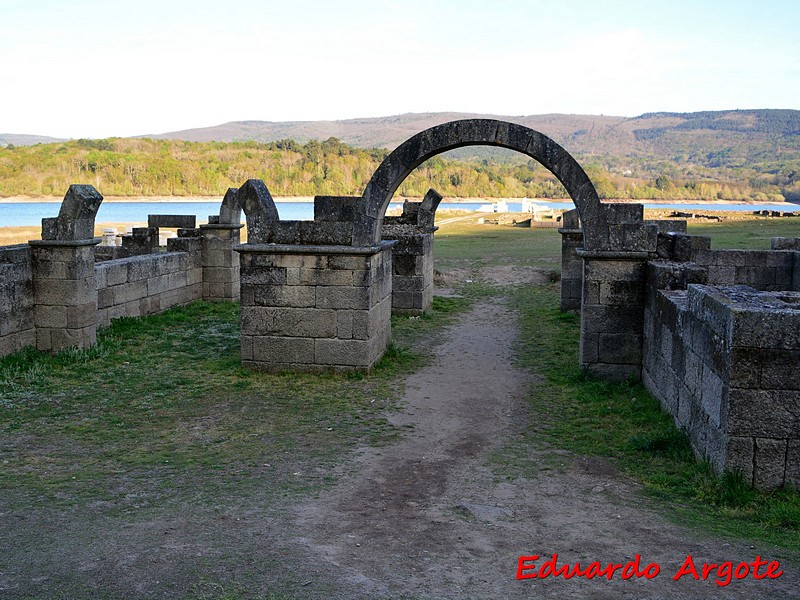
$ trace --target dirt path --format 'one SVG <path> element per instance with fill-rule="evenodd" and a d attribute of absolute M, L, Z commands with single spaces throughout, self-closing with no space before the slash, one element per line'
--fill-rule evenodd
<path fill-rule="evenodd" d="M 382 448 L 364 448 L 352 460 L 349 471 L 332 490 L 296 508 L 296 541 L 314 566 L 305 585 L 308 596 L 351 598 L 766 598 L 800 598 L 797 569 L 784 563 L 785 574 L 778 579 L 734 580 L 725 588 L 714 583 L 716 573 L 704 582 L 686 576 L 676 583 L 672 578 L 689 553 L 699 567 L 703 562 L 752 561 L 758 554 L 769 556 L 771 551 L 713 539 L 668 523 L 638 491 L 636 485 L 617 474 L 613 466 L 601 460 L 564 456 L 568 469 L 548 469 L 544 458 L 538 476 L 508 480 L 497 476 L 488 457 L 514 438 L 528 418 L 525 397 L 533 378 L 513 365 L 514 317 L 500 299 L 481 302 L 445 332 L 446 340 L 436 348 L 434 361 L 407 379 L 402 410 L 391 419 L 410 430 L 401 442 Z M 643 577 L 622 580 L 618 571 L 612 580 L 577 578 L 515 579 L 519 555 L 542 555 L 540 562 L 557 552 L 560 564 L 599 562 L 624 563 L 640 554 L 642 568 L 650 562 L 660 565 L 661 573 L 650 580 Z"/>

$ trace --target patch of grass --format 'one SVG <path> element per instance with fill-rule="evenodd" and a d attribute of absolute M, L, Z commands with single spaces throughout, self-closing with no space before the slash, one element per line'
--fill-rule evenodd
<path fill-rule="evenodd" d="M 486 267 L 514 264 L 522 264 L 535 267 L 544 267 L 560 271 L 560 251 L 561 237 L 555 229 L 543 229 L 490 225 L 478 225 L 469 221 L 460 221 L 442 226 L 436 234 L 434 250 L 437 269 L 447 269 L 456 267 L 480 269 Z"/>
<path fill-rule="evenodd" d="M 752 249 L 769 249 L 772 237 L 800 237 L 800 217 L 774 218 L 756 217 L 733 221 L 728 221 L 704 223 L 688 223 L 688 233 L 692 235 L 706 235 L 712 237 L 712 248 L 719 249 L 731 248 Z"/>
<path fill-rule="evenodd" d="M 608 383 L 584 374 L 578 366 L 578 316 L 558 311 L 558 290 L 554 285 L 537 288 L 516 288 L 511 296 L 520 316 L 521 329 L 519 356 L 522 363 L 545 377 L 545 381 L 532 387 L 530 408 L 534 424 L 525 439 L 545 452 L 553 448 L 565 449 L 579 454 L 599 456 L 612 460 L 626 473 L 641 482 L 650 493 L 664 501 L 681 520 L 721 534 L 752 539 L 792 549 L 800 549 L 800 494 L 793 490 L 762 492 L 750 489 L 738 473 L 727 473 L 722 477 L 716 476 L 708 465 L 694 459 L 687 437 L 676 429 L 670 416 L 661 411 L 658 403 L 640 383 Z"/>
<path fill-rule="evenodd" d="M 53 355 L 28 350 L 0 359 L 0 495 L 21 507 L 36 497 L 54 506 L 82 505 L 102 498 L 113 503 L 122 514 L 132 506 L 128 493 L 142 485 L 148 490 L 136 503 L 138 511 L 178 500 L 187 488 L 210 503 L 226 485 L 236 484 L 238 494 L 244 496 L 257 487 L 279 494 L 304 492 L 328 485 L 343 452 L 359 444 L 384 444 L 401 434 L 383 415 L 396 399 L 395 377 L 412 369 L 426 356 L 411 349 L 418 339 L 431 336 L 466 306 L 468 301 L 436 299 L 433 310 L 422 318 L 395 322 L 395 340 L 371 374 L 267 374 L 241 369 L 239 355 L 239 307 L 232 303 L 196 303 L 144 318 L 115 320 L 110 327 L 99 332 L 97 347 L 84 351 L 72 350 Z"/>

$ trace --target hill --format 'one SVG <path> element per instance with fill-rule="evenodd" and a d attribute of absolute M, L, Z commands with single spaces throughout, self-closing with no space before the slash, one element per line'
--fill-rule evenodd
<path fill-rule="evenodd" d="M 546 134 L 578 156 L 598 156 L 617 159 L 634 157 L 681 162 L 713 162 L 717 155 L 743 162 L 762 161 L 772 156 L 778 159 L 797 157 L 800 152 L 800 111 L 775 109 L 745 110 L 685 113 L 649 113 L 633 118 L 597 115 L 573 115 L 555 114 L 524 116 L 491 115 L 468 113 L 410 113 L 386 117 L 327 121 L 272 122 L 266 121 L 238 121 L 211 127 L 171 132 L 144 137 L 193 141 L 253 141 L 264 142 L 292 139 L 302 143 L 334 137 L 351 146 L 363 148 L 393 148 L 419 131 L 451 120 L 467 118 L 494 118 L 522 124 Z"/>
<path fill-rule="evenodd" d="M 264 179 L 276 195 L 358 195 L 387 151 L 421 130 L 443 122 L 467 117 L 493 117 L 526 125 L 554 138 L 580 161 L 603 198 L 658 199 L 790 200 L 800 202 L 800 110 L 739 110 L 690 113 L 649 113 L 634 118 L 582 115 L 503 116 L 456 113 L 407 114 L 380 118 L 333 121 L 282 123 L 251 121 L 230 123 L 210 128 L 140 137 L 74 141 L 0 148 L 0 196 L 26 194 L 61 195 L 70 182 L 90 182 L 107 195 L 216 195 L 252 176 Z M 467 147 L 430 160 L 420 166 L 399 191 L 402 195 L 421 196 L 431 185 L 447 196 L 558 197 L 565 193 L 553 176 L 527 156 L 494 148 Z"/>
<path fill-rule="evenodd" d="M 52 143 L 54 142 L 67 141 L 63 138 L 58 138 L 46 136 L 23 134 L 0 133 L 0 147 L 13 146 L 26 146 L 45 143 Z"/>

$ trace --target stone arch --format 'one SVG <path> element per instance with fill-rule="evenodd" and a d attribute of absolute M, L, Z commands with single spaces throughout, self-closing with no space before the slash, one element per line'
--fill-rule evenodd
<path fill-rule="evenodd" d="M 241 186 L 235 194 L 235 199 L 246 216 L 248 243 L 254 244 L 266 243 L 269 229 L 267 223 L 279 220 L 278 212 L 273 199 L 267 187 L 262 180 L 254 179 L 249 179 Z"/>
<path fill-rule="evenodd" d="M 390 153 L 377 169 L 368 183 L 362 197 L 364 214 L 362 222 L 357 224 L 354 238 L 363 245 L 375 245 L 380 239 L 382 221 L 392 196 L 408 175 L 418 166 L 432 157 L 452 149 L 473 145 L 497 146 L 517 151 L 535 159 L 554 174 L 564 186 L 576 206 L 583 225 L 585 248 L 591 250 L 608 249 L 608 227 L 604 208 L 590 179 L 574 158 L 562 147 L 545 135 L 522 125 L 491 119 L 468 119 L 445 123 L 425 130 L 413 136 Z"/>
<path fill-rule="evenodd" d="M 96 214 L 103 200 L 103 196 L 91 185 L 71 184 L 61 204 L 58 217 L 42 219 L 42 239 L 64 241 L 72 241 L 93 239 Z"/>
<path fill-rule="evenodd" d="M 229 188 L 226 192 L 221 204 L 219 214 L 219 224 L 239 225 L 241 221 L 241 216 L 242 208 L 237 197 L 238 188 Z"/>

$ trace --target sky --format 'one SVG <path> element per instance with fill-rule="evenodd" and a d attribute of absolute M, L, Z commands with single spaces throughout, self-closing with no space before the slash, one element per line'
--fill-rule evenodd
<path fill-rule="evenodd" d="M 800 108 L 800 3 L 796 0 L 278 0 L 0 0 L 0 132 L 82 138 L 145 135 L 245 120 L 282 121 L 332 120 L 384 116 L 403 113 L 457 111 L 511 116 L 554 113 L 635 116 L 643 113 L 760 108 Z"/>

